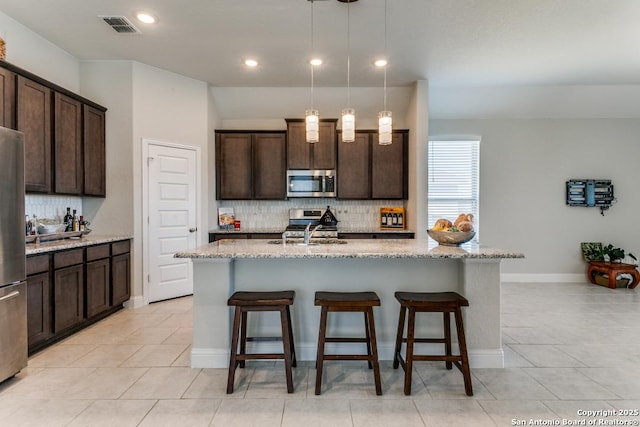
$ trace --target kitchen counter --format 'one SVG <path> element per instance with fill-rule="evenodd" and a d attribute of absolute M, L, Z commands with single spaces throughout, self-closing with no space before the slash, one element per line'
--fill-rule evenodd
<path fill-rule="evenodd" d="M 251 228 L 229 229 L 213 229 L 209 230 L 209 233 L 222 234 L 231 234 L 236 233 L 240 234 L 245 233 L 253 233 L 260 234 L 258 233 L 272 234 L 283 233 L 287 225 L 276 228 Z M 338 233 L 414 233 L 414 230 L 405 230 L 399 229 L 387 230 L 383 230 L 376 228 L 346 227 L 342 227 L 338 226 Z"/>
<path fill-rule="evenodd" d="M 106 243 L 132 239 L 132 236 L 120 235 L 85 235 L 80 238 L 70 238 L 45 242 L 39 243 L 30 243 L 26 244 L 26 256 L 57 251 L 88 246 Z"/>
<path fill-rule="evenodd" d="M 501 340 L 500 311 L 500 263 L 505 258 L 524 258 L 523 254 L 515 251 L 486 248 L 469 243 L 459 247 L 438 246 L 434 241 L 404 240 L 347 240 L 345 244 L 322 244 L 314 246 L 271 244 L 264 240 L 223 240 L 199 247 L 192 251 L 179 252 L 174 256 L 192 259 L 194 283 L 193 311 L 194 315 L 191 367 L 228 367 L 230 335 L 230 310 L 226 303 L 230 294 L 238 290 L 296 290 L 292 316 L 298 360 L 315 360 L 319 308 L 314 306 L 315 291 L 376 291 L 381 299 L 381 306 L 374 309 L 380 360 L 392 360 L 399 306 L 394 296 L 394 291 L 457 291 L 471 302 L 463 311 L 471 367 L 504 367 L 504 359 Z M 249 334 L 273 336 L 279 333 L 279 322 L 268 314 L 256 313 L 257 319 L 251 321 Z M 416 328 L 427 335 L 441 336 L 442 316 L 426 314 L 419 316 Z M 362 317 L 345 314 L 333 326 L 338 334 L 361 333 Z M 276 344 L 253 342 L 253 351 L 277 352 Z M 338 343 L 331 351 L 344 352 L 347 345 Z"/>

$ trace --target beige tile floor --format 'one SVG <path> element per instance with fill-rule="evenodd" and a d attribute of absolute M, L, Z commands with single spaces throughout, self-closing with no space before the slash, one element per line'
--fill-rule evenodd
<path fill-rule="evenodd" d="M 238 372 L 235 394 L 225 395 L 226 369 L 190 369 L 189 360 L 192 321 L 190 297 L 158 303 L 134 310 L 123 310 L 30 358 L 28 367 L 14 378 L 0 384 L 0 426 L 287 426 L 494 426 L 529 425 L 530 420 L 562 424 L 563 420 L 580 420 L 586 423 L 616 420 L 640 424 L 640 416 L 580 416 L 579 410 L 640 410 L 640 290 L 611 290 L 590 284 L 504 284 L 503 289 L 503 337 L 507 368 L 503 369 L 472 369 L 475 396 L 465 396 L 460 372 L 445 370 L 442 363 L 416 363 L 412 397 L 402 394 L 402 370 L 392 370 L 390 362 L 382 362 L 383 397 L 374 395 L 371 373 L 362 362 L 327 363 L 322 396 L 314 396 L 314 364 L 303 361 L 295 371 L 295 393 L 287 395 L 280 363 L 259 361 Z"/>

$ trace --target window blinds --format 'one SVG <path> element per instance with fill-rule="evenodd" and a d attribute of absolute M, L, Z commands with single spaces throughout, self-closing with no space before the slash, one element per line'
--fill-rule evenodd
<path fill-rule="evenodd" d="M 440 218 L 446 218 L 452 221 L 461 213 L 472 213 L 475 219 L 474 224 L 476 232 L 478 232 L 479 218 L 479 140 L 429 140 L 428 152 L 428 222 L 430 227 Z"/>

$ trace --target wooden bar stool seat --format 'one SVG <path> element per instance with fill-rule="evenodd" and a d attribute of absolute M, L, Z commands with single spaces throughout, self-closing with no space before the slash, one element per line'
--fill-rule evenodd
<path fill-rule="evenodd" d="M 369 369 L 373 369 L 375 385 L 377 395 L 382 395 L 373 310 L 373 306 L 380 306 L 380 300 L 376 292 L 328 292 L 320 291 L 315 293 L 315 306 L 321 306 L 321 312 L 316 367 L 316 377 L 315 394 L 320 396 L 322 383 L 323 364 L 324 360 L 367 360 Z M 326 332 L 328 312 L 364 312 L 365 337 L 327 337 Z M 367 354 L 324 354 L 325 342 L 348 343 L 366 343 L 367 349 Z"/>
<path fill-rule="evenodd" d="M 291 366 L 296 367 L 296 359 L 290 312 L 289 308 L 293 303 L 295 296 L 295 291 L 289 290 L 287 291 L 270 291 L 263 292 L 241 291 L 233 293 L 227 302 L 228 306 L 235 306 L 227 387 L 227 394 L 233 393 L 235 371 L 238 366 L 244 368 L 246 360 L 261 359 L 284 359 L 287 387 L 288 394 L 293 392 L 293 380 Z M 251 311 L 257 312 L 280 311 L 282 335 L 275 337 L 247 337 L 247 314 Z M 246 341 L 283 341 L 283 353 L 246 353 Z M 238 353 L 238 341 L 240 341 L 240 349 Z"/>
<path fill-rule="evenodd" d="M 463 375 L 466 395 L 472 396 L 473 392 L 465 338 L 461 307 L 470 305 L 467 299 L 455 292 L 426 293 L 422 292 L 395 292 L 395 296 L 401 305 L 400 310 L 393 365 L 394 370 L 401 364 L 405 372 L 404 383 L 404 395 L 411 395 L 411 376 L 414 361 L 446 361 L 446 369 L 452 369 L 452 364 L 456 365 Z M 415 315 L 419 312 L 443 312 L 444 338 L 415 338 Z M 414 343 L 445 343 L 445 355 L 414 354 Z M 459 355 L 452 355 L 450 319 L 450 313 L 454 313 L 460 353 Z M 404 326 L 407 310 L 409 314 L 406 339 L 404 335 Z M 402 359 L 401 350 L 402 343 L 406 343 L 406 358 Z"/>

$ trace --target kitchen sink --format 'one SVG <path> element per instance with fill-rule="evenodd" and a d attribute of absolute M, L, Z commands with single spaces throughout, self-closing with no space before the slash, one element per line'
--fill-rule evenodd
<path fill-rule="evenodd" d="M 304 243 L 303 239 L 295 238 L 287 239 L 286 245 L 287 244 L 302 246 L 314 245 L 335 244 L 346 244 L 347 242 L 346 240 L 331 238 L 322 238 L 312 239 L 309 244 Z M 281 239 L 276 240 L 271 240 L 267 242 L 270 244 L 283 244 Z"/>

